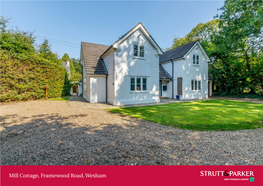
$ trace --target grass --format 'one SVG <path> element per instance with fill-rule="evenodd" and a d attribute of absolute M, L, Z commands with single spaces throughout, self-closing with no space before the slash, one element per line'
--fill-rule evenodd
<path fill-rule="evenodd" d="M 69 100 L 69 96 L 64 96 L 66 97 L 61 97 L 49 99 L 50 100 L 61 101 L 65 101 Z"/>
<path fill-rule="evenodd" d="M 217 131 L 249 129 L 263 128 L 263 104 L 257 104 L 253 103 L 236 101 L 224 100 L 207 100 L 203 101 L 187 102 L 159 105 L 154 106 L 134 107 L 119 108 L 115 109 L 110 109 L 111 112 L 113 112 L 127 115 L 158 123 L 163 125 L 177 127 L 184 129 L 198 130 L 203 131 Z"/>

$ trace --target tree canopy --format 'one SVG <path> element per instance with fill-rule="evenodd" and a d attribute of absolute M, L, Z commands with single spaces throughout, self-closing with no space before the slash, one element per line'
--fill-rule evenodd
<path fill-rule="evenodd" d="M 179 37 L 175 37 L 171 49 L 175 48 L 196 40 L 199 40 L 206 51 L 212 62 L 209 66 L 209 73 L 213 78 L 219 94 L 224 95 L 232 95 L 230 94 L 238 95 L 246 93 L 250 93 L 259 95 L 263 95 L 263 33 L 262 35 L 263 27 L 263 2 L 254 0 L 245 1 L 241 0 L 226 0 L 223 7 L 219 8 L 222 12 L 221 15 L 216 15 L 214 20 L 204 23 L 200 23 L 189 32 L 186 36 L 181 38 Z"/>

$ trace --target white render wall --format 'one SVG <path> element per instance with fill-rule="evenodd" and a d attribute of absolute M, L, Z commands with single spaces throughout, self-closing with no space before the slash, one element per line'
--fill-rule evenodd
<path fill-rule="evenodd" d="M 159 59 L 157 51 L 150 43 L 146 38 L 142 32 L 138 28 L 130 37 L 120 44 L 116 52 L 114 52 L 115 56 L 114 57 L 115 66 L 114 73 L 114 93 L 115 99 L 112 104 L 116 105 L 137 104 L 142 103 L 146 103 L 159 102 Z M 130 78 L 135 76 L 140 77 L 147 77 L 147 91 L 143 92 L 130 92 Z M 136 57 L 133 56 L 133 44 L 144 45 L 144 58 Z"/>
<path fill-rule="evenodd" d="M 184 91 L 182 99 L 203 99 L 208 98 L 208 62 L 207 64 L 208 59 L 206 59 L 204 54 L 203 54 L 199 45 L 196 45 L 190 52 L 186 57 L 183 63 L 183 91 Z M 191 80 L 201 80 L 201 90 L 191 90 Z M 199 65 L 194 65 L 193 62 L 193 55 L 199 55 Z"/>
<path fill-rule="evenodd" d="M 183 84 L 182 82 L 183 90 L 183 95 L 179 98 L 183 100 L 192 99 L 203 99 L 208 98 L 208 62 L 207 64 L 208 58 L 207 60 L 204 54 L 203 54 L 199 45 L 195 45 L 195 46 L 189 53 L 186 57 L 185 59 L 177 60 L 179 61 L 174 61 L 174 97 L 176 100 L 177 90 L 177 80 L 178 76 L 183 78 Z M 191 80 L 201 80 L 201 91 L 195 90 L 191 90 Z M 169 62 L 162 64 L 166 71 L 170 73 L 171 76 L 172 74 L 172 66 L 171 62 L 167 61 Z M 193 62 L 193 54 L 198 55 L 199 55 L 199 65 L 194 65 Z"/>
<path fill-rule="evenodd" d="M 115 99 L 114 92 L 114 80 L 115 82 L 114 77 L 114 52 L 112 53 L 103 59 L 105 63 L 106 67 L 108 71 L 107 84 L 107 100 L 108 98 L 107 102 L 113 104 L 114 104 Z"/>
<path fill-rule="evenodd" d="M 78 84 L 78 95 L 79 97 L 82 92 L 82 82 Z"/>
<path fill-rule="evenodd" d="M 92 77 L 91 75 L 90 80 L 90 103 L 105 103 L 106 101 L 106 78 L 104 77 Z"/>
<path fill-rule="evenodd" d="M 162 97 L 165 97 L 172 98 L 172 81 L 170 80 L 171 81 L 166 80 L 162 80 L 162 87 L 165 85 L 167 85 L 167 91 L 163 91 L 163 87 L 162 90 L 159 91 L 162 91 Z"/>

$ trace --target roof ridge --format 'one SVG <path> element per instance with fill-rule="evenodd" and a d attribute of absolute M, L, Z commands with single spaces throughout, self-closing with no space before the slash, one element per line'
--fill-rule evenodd
<path fill-rule="evenodd" d="M 200 40 L 196 40 L 188 43 L 175 48 L 167 51 L 163 53 L 165 53 L 171 51 L 172 51 L 179 48 L 189 44 L 194 43 Z"/>
<path fill-rule="evenodd" d="M 110 46 L 108 45 L 101 44 L 93 43 L 89 42 L 81 41 L 81 43 L 85 43 L 92 44 L 105 46 Z"/>

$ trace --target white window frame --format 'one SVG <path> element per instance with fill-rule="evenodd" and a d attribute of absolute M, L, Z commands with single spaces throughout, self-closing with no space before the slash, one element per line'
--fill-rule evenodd
<path fill-rule="evenodd" d="M 195 91 L 201 91 L 202 89 L 202 82 L 201 84 L 202 81 L 201 80 L 191 79 L 190 90 Z M 193 86 L 192 84 L 193 82 Z"/>
<path fill-rule="evenodd" d="M 139 45 L 135 43 L 133 45 L 133 56 L 136 57 L 138 57 L 139 53 Z M 137 46 L 137 56 L 135 54 L 135 46 Z"/>
<path fill-rule="evenodd" d="M 196 65 L 199 65 L 199 55 L 196 55 Z"/>
<path fill-rule="evenodd" d="M 147 84 L 148 82 L 147 77 L 143 76 L 131 76 L 130 79 L 130 89 L 129 87 L 131 93 L 132 92 L 147 92 L 148 85 Z M 133 77 L 135 81 L 134 84 L 134 90 L 131 90 L 131 81 Z M 140 90 L 137 90 L 137 79 L 140 79 Z M 146 90 L 143 90 L 143 79 L 146 79 Z"/>
<path fill-rule="evenodd" d="M 134 43 L 133 44 L 133 57 L 135 58 L 144 59 L 145 57 L 145 48 L 144 44 Z M 137 47 L 137 57 L 135 54 L 134 56 L 135 52 L 134 48 L 135 44 Z M 141 57 L 141 47 L 143 47 L 143 57 Z"/>
<path fill-rule="evenodd" d="M 135 91 L 136 89 L 136 77 L 130 77 L 130 91 Z M 134 78 L 134 88 L 133 86 L 134 90 L 131 90 L 131 85 L 132 87 L 131 83 L 132 84 L 131 80 L 132 82 L 132 78 Z"/>
<path fill-rule="evenodd" d="M 144 58 L 144 52 L 145 54 L 144 49 L 144 45 L 140 45 L 139 48 L 139 57 Z M 142 53 L 141 48 L 142 46 L 143 48 L 143 54 L 142 52 L 143 56 L 141 56 L 141 51 Z"/>

